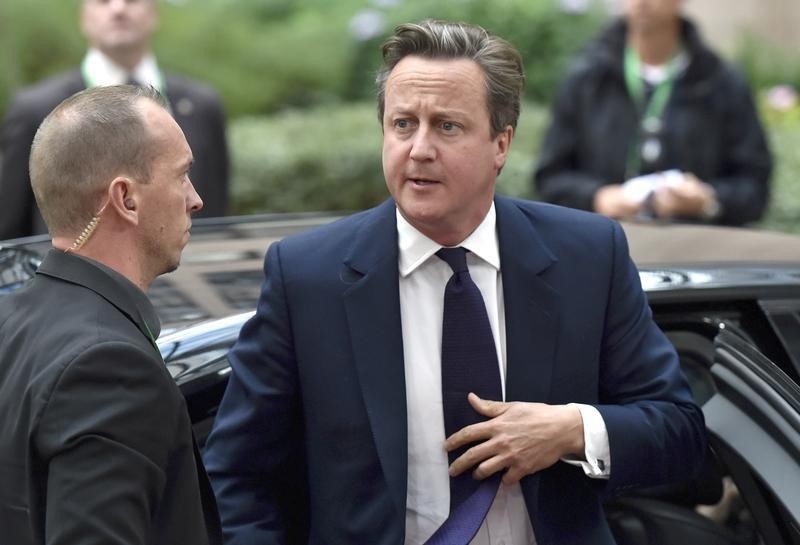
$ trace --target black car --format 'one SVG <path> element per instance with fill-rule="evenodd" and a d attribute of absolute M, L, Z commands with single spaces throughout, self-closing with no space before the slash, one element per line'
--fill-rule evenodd
<path fill-rule="evenodd" d="M 690 482 L 634 491 L 607 503 L 606 510 L 619 545 L 800 545 L 800 237 L 783 234 L 700 226 L 660 225 L 625 225 L 626 232 L 657 322 L 675 346 L 697 401 L 703 408 L 712 447 L 701 476 Z M 332 220 L 328 215 L 278 215 L 196 221 L 179 270 L 156 281 L 149 292 L 161 316 L 163 327 L 158 343 L 169 369 L 185 395 L 199 442 L 204 443 L 231 371 L 226 356 L 244 321 L 252 314 L 262 279 L 262 261 L 267 245 L 285 235 Z M 17 288 L 30 277 L 50 242 L 45 237 L 33 237 L 0 244 L 0 293 Z"/>

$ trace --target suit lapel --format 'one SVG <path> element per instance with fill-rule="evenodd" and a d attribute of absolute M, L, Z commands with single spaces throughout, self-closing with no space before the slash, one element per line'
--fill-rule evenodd
<path fill-rule="evenodd" d="M 498 230 L 505 309 L 507 366 L 507 400 L 549 402 L 550 382 L 556 347 L 559 316 L 559 294 L 545 282 L 541 274 L 556 261 L 534 227 L 531 220 L 513 201 L 498 197 L 496 201 Z"/>
<path fill-rule="evenodd" d="M 67 79 L 67 88 L 65 92 L 64 98 L 83 90 L 87 88 L 87 84 L 84 79 L 79 69 L 74 69 L 69 75 Z"/>
<path fill-rule="evenodd" d="M 407 469 L 407 419 L 404 364 L 399 297 L 398 251 L 394 201 L 390 199 L 375 210 L 357 234 L 350 253 L 344 263 L 341 275 L 343 280 L 352 285 L 344 292 L 344 302 L 352 346 L 363 397 L 381 465 L 391 494 L 400 513 L 405 513 Z"/>

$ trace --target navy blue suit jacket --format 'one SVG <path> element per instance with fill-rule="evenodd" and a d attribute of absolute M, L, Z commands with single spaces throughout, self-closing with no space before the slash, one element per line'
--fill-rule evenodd
<path fill-rule="evenodd" d="M 255 316 L 245 325 L 230 357 L 233 370 L 206 452 L 206 463 L 218 500 L 228 544 L 283 543 L 402 545 L 404 537 L 407 467 L 406 398 L 398 284 L 398 251 L 394 201 L 388 201 L 376 208 L 274 244 L 266 254 L 264 283 Z M 601 507 L 602 496 L 633 487 L 689 477 L 701 463 L 705 446 L 703 417 L 693 401 L 673 349 L 654 323 L 620 225 L 598 215 L 543 204 L 497 197 L 496 204 L 507 339 L 507 399 L 556 404 L 579 402 L 597 406 L 607 425 L 611 452 L 611 478 L 607 482 L 588 479 L 581 469 L 560 462 L 520 483 L 539 545 L 613 544 Z"/>

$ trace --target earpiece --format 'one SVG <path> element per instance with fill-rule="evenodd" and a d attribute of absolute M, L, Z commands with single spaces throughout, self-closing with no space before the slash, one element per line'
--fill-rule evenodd
<path fill-rule="evenodd" d="M 135 207 L 133 199 L 125 199 L 124 201 L 124 205 L 126 209 L 131 210 L 133 210 Z"/>

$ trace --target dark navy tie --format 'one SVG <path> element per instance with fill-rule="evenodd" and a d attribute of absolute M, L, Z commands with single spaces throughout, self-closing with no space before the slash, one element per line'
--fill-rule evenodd
<path fill-rule="evenodd" d="M 470 275 L 466 262 L 466 249 L 458 248 L 441 248 L 436 255 L 448 263 L 454 273 L 445 286 L 442 341 L 442 390 L 445 433 L 448 437 L 468 425 L 486 420 L 469 405 L 467 396 L 470 391 L 484 399 L 502 400 L 501 384 L 496 349 L 483 297 Z M 501 477 L 499 473 L 481 481 L 474 479 L 469 470 L 450 480 L 450 516 L 428 541 L 426 545 L 465 545 L 470 542 L 479 528 L 494 499 Z M 473 445 L 468 445 L 447 454 L 451 463 Z"/>

